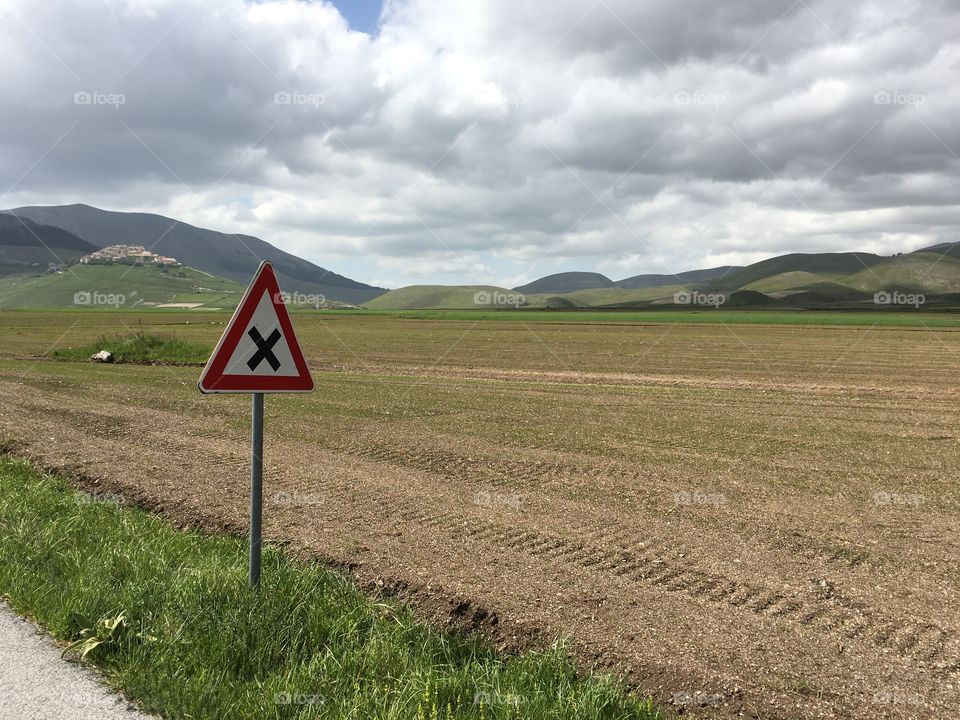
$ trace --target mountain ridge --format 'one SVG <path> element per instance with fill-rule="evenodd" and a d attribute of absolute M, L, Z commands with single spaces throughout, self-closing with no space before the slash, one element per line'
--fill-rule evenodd
<path fill-rule="evenodd" d="M 0 276 L 13 274 L 45 271 L 51 265 L 61 266 L 75 261 L 80 257 L 94 251 L 96 246 L 62 228 L 37 223 L 29 219 L 0 213 Z"/>
<path fill-rule="evenodd" d="M 274 266 L 282 286 L 287 291 L 320 294 L 336 300 L 360 304 L 383 294 L 386 290 L 350 279 L 282 250 L 255 236 L 225 233 L 200 227 L 155 213 L 129 212 L 105 210 L 84 204 L 24 206 L 2 212 L 65 230 L 98 247 L 120 244 L 138 244 L 163 255 L 171 256 L 188 266 L 243 283 L 248 283 L 262 260 L 269 260 Z"/>

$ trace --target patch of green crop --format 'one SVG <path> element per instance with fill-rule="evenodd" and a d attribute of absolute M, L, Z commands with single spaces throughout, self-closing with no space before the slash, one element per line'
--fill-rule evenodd
<path fill-rule="evenodd" d="M 489 321 L 606 324 L 721 324 L 829 326 L 928 327 L 960 327 L 960 309 L 938 311 L 832 310 L 787 311 L 783 310 L 730 310 L 718 309 L 637 311 L 633 310 L 602 310 L 590 309 L 561 311 L 516 309 L 489 310 L 348 310 L 318 311 L 331 316 L 353 315 L 382 316 L 412 319 L 464 321 L 476 322 Z"/>
<path fill-rule="evenodd" d="M 207 361 L 212 349 L 207 345 L 182 340 L 172 336 L 135 333 L 129 335 L 103 336 L 93 343 L 82 347 L 58 349 L 51 352 L 50 357 L 60 360 L 86 361 L 94 354 L 102 350 L 111 352 L 115 362 L 149 364 L 159 363 L 180 364 L 201 364 Z"/>

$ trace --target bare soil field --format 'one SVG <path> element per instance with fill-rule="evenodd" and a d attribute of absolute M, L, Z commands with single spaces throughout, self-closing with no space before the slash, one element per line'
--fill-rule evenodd
<path fill-rule="evenodd" d="M 363 583 L 405 596 L 438 622 L 485 631 L 509 647 L 567 637 L 583 662 L 606 666 L 676 710 L 701 717 L 814 718 L 952 718 L 960 703 L 960 330 L 928 327 L 836 327 L 712 324 L 576 324 L 303 315 L 294 317 L 318 386 L 313 396 L 267 397 L 265 532 L 294 552 L 348 567 Z M 215 530 L 244 531 L 248 498 L 249 398 L 201 396 L 195 387 L 199 368 L 52 362 L 43 353 L 137 325 L 136 314 L 0 313 L 0 328 L 9 342 L 0 352 L 0 436 L 6 445 L 99 490 Z M 143 315 L 144 328 L 214 344 L 226 318 L 173 313 Z"/>

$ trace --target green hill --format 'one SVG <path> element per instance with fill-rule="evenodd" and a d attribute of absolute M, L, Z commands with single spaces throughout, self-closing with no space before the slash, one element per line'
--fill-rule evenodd
<path fill-rule="evenodd" d="M 215 276 L 187 267 L 162 268 L 153 266 L 97 265 L 75 265 L 62 272 L 42 275 L 19 275 L 0 278 L 0 308 L 43 308 L 92 307 L 147 308 L 165 304 L 188 303 L 200 309 L 234 309 L 246 287 L 229 279 Z"/>
<path fill-rule="evenodd" d="M 777 306 L 781 304 L 778 300 L 766 294 L 751 290 L 737 290 L 732 293 L 726 299 L 724 306 L 726 308 L 736 307 L 741 308 L 757 308 Z"/>
<path fill-rule="evenodd" d="M 670 285 L 656 287 L 635 289 L 613 288 L 600 288 L 553 295 L 543 294 L 536 294 L 527 296 L 528 303 L 532 306 L 545 306 L 548 301 L 552 301 L 551 307 L 560 307 L 559 302 L 566 301 L 573 307 L 583 307 L 626 306 L 645 305 L 657 300 L 673 297 L 674 293 L 685 288 L 685 285 Z"/>
<path fill-rule="evenodd" d="M 561 295 L 557 296 L 540 296 L 544 299 L 536 301 L 536 307 L 552 310 L 568 310 L 587 306 L 578 303 L 564 296 Z"/>
<path fill-rule="evenodd" d="M 915 251 L 916 254 L 929 252 L 930 253 L 948 255 L 955 258 L 960 258 L 960 242 L 948 242 Z"/>
<path fill-rule="evenodd" d="M 851 253 L 788 254 L 761 261 L 732 272 L 723 278 L 723 284 L 731 288 L 742 288 L 763 279 L 786 273 L 801 272 L 829 276 L 834 280 L 837 276 L 855 273 L 877 264 L 885 262 L 890 259 L 868 253 Z"/>
<path fill-rule="evenodd" d="M 629 289 L 649 288 L 688 283 L 699 283 L 719 280 L 734 271 L 741 270 L 740 266 L 722 266 L 720 267 L 681 272 L 673 275 L 661 274 L 643 274 L 624 279 L 616 282 L 616 286 Z"/>
<path fill-rule="evenodd" d="M 816 308 L 823 307 L 842 307 L 872 305 L 873 298 L 871 293 L 866 293 L 841 283 L 830 281 L 822 281 L 809 284 L 803 287 L 779 292 L 771 292 L 770 296 L 784 300 L 786 304 L 796 307 Z"/>
<path fill-rule="evenodd" d="M 715 274 L 722 269 L 681 274 L 700 280 L 632 289 L 616 286 L 608 286 L 562 292 L 556 290 L 525 294 L 526 307 L 555 309 L 594 308 L 620 309 L 671 306 L 676 292 L 688 290 L 706 294 L 723 293 L 726 307 L 796 307 L 817 308 L 874 307 L 873 294 L 881 290 L 899 290 L 926 294 L 927 302 L 943 307 L 953 307 L 960 296 L 960 260 L 948 254 L 932 251 L 885 257 L 863 253 L 794 254 L 770 259 L 740 269 L 733 269 L 721 279 L 704 280 L 704 274 Z M 458 309 L 480 307 L 474 300 L 475 293 L 485 292 L 494 297 L 507 298 L 511 292 L 501 288 L 483 287 L 414 286 L 393 291 L 366 304 L 371 309 Z M 591 273 L 566 273 L 548 277 L 522 287 L 565 286 L 571 283 L 598 284 L 604 276 Z M 637 276 L 637 284 L 661 280 L 661 276 Z M 500 302 L 494 307 L 513 307 L 514 303 Z"/>
<path fill-rule="evenodd" d="M 960 292 L 960 259 L 948 255 L 930 252 L 903 255 L 888 259 L 885 263 L 873 266 L 868 270 L 864 269 L 846 278 L 844 282 L 852 287 L 871 293 L 883 290 L 907 290 L 929 294 L 947 294 Z"/>
<path fill-rule="evenodd" d="M 926 294 L 928 304 L 944 309 L 956 306 L 960 293 L 960 259 L 948 253 L 954 246 L 944 246 L 888 258 L 867 253 L 847 253 L 791 254 L 768 259 L 745 267 L 726 267 L 686 272 L 675 275 L 640 275 L 615 283 L 599 273 L 574 272 L 551 275 L 515 289 L 515 293 L 523 293 L 525 302 L 520 305 L 533 309 L 567 309 L 587 308 L 606 309 L 673 307 L 675 294 L 682 291 L 724 295 L 726 308 L 875 308 L 872 295 L 881 290 L 909 291 Z M 488 286 L 414 286 L 392 291 L 365 304 L 370 309 L 460 309 L 491 307 L 509 308 L 518 305 L 510 290 Z M 480 292 L 487 299 L 479 304 L 474 297 Z"/>
<path fill-rule="evenodd" d="M 525 285 L 513 289 L 518 292 L 529 295 L 534 294 L 567 294 L 575 291 L 615 287 L 615 283 L 602 274 L 589 272 L 565 272 L 544 277 Z"/>
<path fill-rule="evenodd" d="M 366 303 L 365 307 L 378 310 L 424 309 L 482 309 L 515 307 L 523 305 L 523 296 L 519 293 L 508 289 L 492 286 L 440 286 L 419 285 L 406 287 L 391 291 Z"/>
<path fill-rule="evenodd" d="M 792 290 L 819 283 L 824 282 L 825 278 L 821 275 L 803 271 L 792 271 L 766 277 L 743 286 L 744 289 L 767 293 L 771 293 Z"/>

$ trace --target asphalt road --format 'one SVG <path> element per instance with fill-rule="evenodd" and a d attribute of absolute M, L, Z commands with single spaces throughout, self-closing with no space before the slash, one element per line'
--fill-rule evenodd
<path fill-rule="evenodd" d="M 87 668 L 61 659 L 61 651 L 48 635 L 12 612 L 6 604 L 0 602 L 0 720 L 156 720 L 128 707 L 128 703 L 105 685 L 95 673 Z"/>

